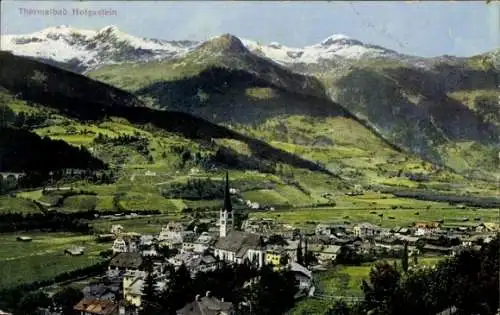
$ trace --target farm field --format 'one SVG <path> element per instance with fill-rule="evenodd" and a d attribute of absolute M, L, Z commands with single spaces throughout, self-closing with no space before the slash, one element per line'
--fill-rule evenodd
<path fill-rule="evenodd" d="M 99 219 L 91 222 L 92 227 L 98 232 L 105 233 L 109 233 L 112 226 L 115 225 L 122 225 L 126 232 L 149 233 L 158 233 L 161 231 L 161 227 L 165 225 L 169 222 L 175 220 L 179 220 L 179 217 L 175 215 L 156 215 L 152 216 L 132 218 L 119 218 L 121 217 L 113 218 Z"/>
<path fill-rule="evenodd" d="M 14 213 L 12 212 L 21 213 L 40 213 L 39 207 L 34 203 L 32 201 L 20 198 L 7 196 L 0 196 L 0 213 Z"/>
<path fill-rule="evenodd" d="M 0 289 L 12 287 L 21 284 L 50 279 L 54 278 L 56 275 L 92 265 L 103 260 L 99 255 L 100 252 L 109 248 L 110 244 L 99 244 L 94 241 L 94 236 L 83 235 L 77 235 L 69 233 L 13 233 L 0 235 L 0 264 L 3 266 L 0 269 Z M 64 254 L 64 250 L 75 246 L 81 246 L 85 247 L 84 255 L 72 257 Z M 30 242 L 24 242 L 15 240 L 17 236 L 28 236 L 34 239 Z"/>
<path fill-rule="evenodd" d="M 384 227 L 407 226 L 415 222 L 424 221 L 429 221 L 444 220 L 443 225 L 446 226 L 469 225 L 479 224 L 481 222 L 498 222 L 499 209 L 468 209 L 446 208 L 438 208 L 424 209 L 420 208 L 408 209 L 394 209 L 372 210 L 370 208 L 358 209 L 316 208 L 299 208 L 295 209 L 268 212 L 255 212 L 250 214 L 250 217 L 261 218 L 273 218 L 281 222 L 304 227 L 309 226 L 313 226 L 318 223 L 330 223 L 348 221 L 352 223 L 361 222 L 367 222 Z M 470 221 L 463 222 L 464 218 L 468 218 Z M 377 214 L 383 214 L 382 220 Z M 473 220 L 476 218 L 482 218 L 479 220 Z"/>

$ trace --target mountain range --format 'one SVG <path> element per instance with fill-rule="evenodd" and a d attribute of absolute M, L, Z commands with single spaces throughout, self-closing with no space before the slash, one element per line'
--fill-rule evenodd
<path fill-rule="evenodd" d="M 123 32 L 115 26 L 108 26 L 98 30 L 89 30 L 77 29 L 64 25 L 60 25 L 29 34 L 17 35 L 2 35 L 2 50 L 11 51 L 21 55 L 44 59 L 71 65 L 80 70 L 93 68 L 108 64 L 127 62 L 135 62 L 179 58 L 200 46 L 204 42 L 194 41 L 171 41 L 156 39 L 139 38 Z M 300 48 L 287 47 L 275 42 L 266 45 L 247 39 L 241 40 L 247 49 L 261 56 L 269 58 L 281 64 L 312 64 L 327 60 L 339 58 L 357 59 L 364 58 L 401 58 L 406 57 L 396 52 L 379 46 L 362 43 L 345 35 L 336 34 L 329 37 L 317 44 Z"/>
<path fill-rule="evenodd" d="M 319 43 L 301 48 L 293 48 L 277 43 L 263 44 L 226 33 L 203 42 L 187 41 L 173 41 L 140 38 L 127 34 L 112 26 L 97 30 L 80 30 L 65 26 L 56 26 L 30 34 L 2 36 L 2 49 L 75 72 L 133 94 L 139 106 L 145 106 L 154 110 L 184 112 L 243 133 L 296 154 L 334 167 L 327 153 L 318 160 L 318 154 L 307 154 L 307 149 L 318 150 L 318 142 L 332 150 L 344 140 L 350 143 L 368 143 L 375 138 L 394 150 L 416 156 L 432 163 L 469 176 L 493 179 L 498 173 L 498 151 L 500 147 L 499 68 L 499 50 L 468 58 L 448 56 L 429 58 L 405 55 L 376 45 L 366 44 L 344 35 L 333 35 Z M 335 140 L 321 141 L 317 138 L 327 129 Z M 309 121 L 308 126 L 297 124 L 297 120 Z M 369 146 L 356 149 L 377 150 Z"/>

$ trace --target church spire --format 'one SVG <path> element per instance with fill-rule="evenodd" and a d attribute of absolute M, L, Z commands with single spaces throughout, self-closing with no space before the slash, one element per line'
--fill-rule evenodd
<path fill-rule="evenodd" d="M 227 171 L 226 174 L 224 194 L 224 205 L 220 212 L 220 217 L 219 221 L 220 229 L 220 237 L 222 238 L 226 237 L 233 227 L 233 217 L 231 201 L 230 197 L 229 178 Z"/>
<path fill-rule="evenodd" d="M 228 212 L 232 212 L 232 208 L 230 192 L 229 181 L 229 176 L 227 171 L 226 174 L 225 184 L 224 197 L 224 208 L 222 208 Z"/>

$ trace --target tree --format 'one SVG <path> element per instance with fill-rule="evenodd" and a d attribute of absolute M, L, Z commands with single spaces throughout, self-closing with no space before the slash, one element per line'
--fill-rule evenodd
<path fill-rule="evenodd" d="M 7 189 L 5 181 L 3 178 L 3 176 L 0 176 L 0 194 L 3 194 L 6 190 L 7 192 Z"/>
<path fill-rule="evenodd" d="M 415 250 L 412 253 L 413 263 L 416 267 L 418 264 L 418 250 Z"/>
<path fill-rule="evenodd" d="M 274 272 L 271 267 L 266 265 L 259 272 L 259 282 L 255 285 L 251 287 L 249 294 L 249 300 L 252 307 L 252 314 L 266 315 L 283 314 L 293 306 L 295 301 L 294 297 L 297 291 L 297 283 L 294 274 L 287 270 L 280 272 Z M 279 299 L 279 303 L 275 302 Z"/>
<path fill-rule="evenodd" d="M 280 264 L 281 266 L 285 266 L 289 264 L 288 263 L 290 259 L 289 255 L 285 253 L 286 254 L 281 255 L 280 260 Z"/>
<path fill-rule="evenodd" d="M 424 251 L 424 246 L 425 248 L 426 243 L 424 239 L 419 239 L 417 240 L 415 245 L 417 250 L 421 253 Z"/>
<path fill-rule="evenodd" d="M 175 314 L 176 311 L 181 308 L 187 303 L 191 301 L 195 298 L 196 293 L 193 289 L 193 283 L 190 272 L 183 263 L 175 272 L 173 272 L 168 286 L 166 291 L 160 301 L 161 305 L 165 311 L 169 314 Z"/>
<path fill-rule="evenodd" d="M 270 236 L 267 242 L 267 244 L 272 245 L 284 246 L 288 245 L 288 243 L 281 234 L 274 234 Z"/>
<path fill-rule="evenodd" d="M 167 259 L 177 254 L 178 250 L 174 248 L 172 249 L 171 249 L 167 246 L 159 246 L 157 249 L 158 252 L 162 257 Z"/>
<path fill-rule="evenodd" d="M 143 295 L 146 299 L 147 301 L 151 301 L 155 300 L 155 290 L 154 283 L 155 285 L 154 278 L 154 266 L 151 257 L 147 257 L 145 260 L 145 270 L 147 274 L 144 287 L 143 290 L 144 295 Z"/>
<path fill-rule="evenodd" d="M 478 113 L 479 114 L 484 117 L 487 122 L 499 121 L 500 117 L 500 107 L 498 103 L 498 98 L 493 95 L 491 96 L 477 96 L 474 100 L 474 105 Z"/>
<path fill-rule="evenodd" d="M 371 286 L 363 280 L 363 290 L 365 294 L 365 302 L 368 309 L 373 310 L 374 314 L 382 314 L 387 315 L 398 314 L 402 314 L 398 308 L 400 307 L 401 291 L 399 282 L 401 277 L 398 271 L 392 266 L 385 262 L 375 264 L 370 273 L 369 278 Z"/>
<path fill-rule="evenodd" d="M 303 257 L 301 245 L 302 241 L 302 236 L 299 236 L 299 241 L 297 246 L 296 255 L 296 259 L 297 263 L 302 264 L 303 264 Z"/>
<path fill-rule="evenodd" d="M 0 127 L 4 127 L 13 123 L 16 119 L 16 114 L 9 107 L 5 105 L 8 101 L 7 101 L 3 104 L 1 103 L 3 99 L 0 99 Z"/>
<path fill-rule="evenodd" d="M 80 301 L 84 297 L 83 293 L 79 290 L 75 288 L 71 287 L 66 287 L 60 291 L 55 294 L 52 298 L 54 304 L 62 308 L 63 314 L 72 314 L 74 305 Z"/>
<path fill-rule="evenodd" d="M 341 246 L 340 250 L 336 258 L 336 263 L 340 264 L 351 265 L 358 265 L 361 263 L 362 259 L 360 256 L 354 249 L 347 245 L 342 245 L 344 246 Z"/>
<path fill-rule="evenodd" d="M 145 261 L 145 270 L 147 273 L 143 289 L 143 293 L 144 305 L 139 314 L 142 315 L 150 315 L 155 314 L 158 309 L 156 303 L 158 299 L 155 289 L 154 268 L 152 260 L 149 256 Z"/>
<path fill-rule="evenodd" d="M 343 300 L 336 300 L 331 307 L 330 307 L 325 315 L 349 315 L 351 314 L 351 310 L 348 304 Z"/>
<path fill-rule="evenodd" d="M 308 267 L 310 262 L 309 259 L 311 255 L 309 255 L 308 246 L 308 239 L 306 236 L 305 240 L 303 256 L 304 264 L 305 267 Z"/>
<path fill-rule="evenodd" d="M 419 268 L 408 272 L 401 278 L 396 269 L 387 264 L 378 264 L 370 273 L 370 285 L 364 280 L 362 289 L 365 293 L 365 301 L 362 305 L 373 314 L 406 314 L 410 315 L 429 314 L 435 314 L 454 305 L 458 310 L 458 314 L 483 314 L 494 315 L 498 306 L 500 293 L 498 285 L 499 281 L 499 258 L 500 238 L 497 237 L 494 241 L 484 245 L 479 251 L 471 249 L 462 252 L 456 256 L 442 260 L 433 268 Z"/>
<path fill-rule="evenodd" d="M 405 273 L 408 271 L 409 263 L 408 245 L 408 242 L 405 242 L 403 251 L 401 260 L 402 268 Z"/>
<path fill-rule="evenodd" d="M 38 291 L 39 292 L 29 293 L 23 296 L 19 302 L 13 315 L 33 315 L 37 313 L 38 308 L 42 307 L 46 307 L 50 306 L 51 302 L 49 297 L 45 293 Z"/>

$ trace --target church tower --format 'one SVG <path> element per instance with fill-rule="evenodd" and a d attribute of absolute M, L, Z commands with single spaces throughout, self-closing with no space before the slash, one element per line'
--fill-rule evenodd
<path fill-rule="evenodd" d="M 228 172 L 226 172 L 225 186 L 224 193 L 224 203 L 223 207 L 220 211 L 220 221 L 219 219 L 220 227 L 220 238 L 226 237 L 233 227 L 233 214 L 231 201 Z"/>

